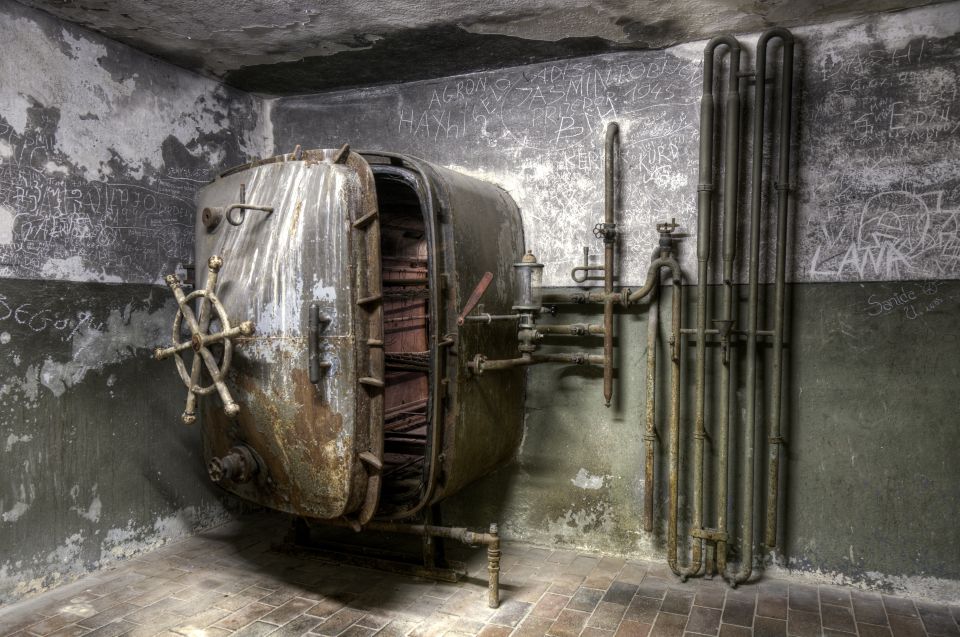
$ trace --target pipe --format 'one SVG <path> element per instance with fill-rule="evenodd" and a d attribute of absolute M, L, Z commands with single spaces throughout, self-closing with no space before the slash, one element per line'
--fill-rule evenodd
<path fill-rule="evenodd" d="M 520 319 L 520 314 L 502 315 L 493 315 L 486 313 L 479 313 L 477 314 L 472 314 L 463 318 L 464 322 L 476 322 L 488 324 L 492 323 L 494 321 L 505 321 L 510 320 L 515 321 Z"/>
<path fill-rule="evenodd" d="M 648 311 L 647 340 L 646 410 L 646 417 L 644 437 L 645 460 L 644 503 L 644 528 L 648 533 L 653 531 L 654 506 L 655 456 L 656 432 L 655 426 L 656 410 L 656 357 L 659 314 L 659 288 L 651 294 Z"/>
<path fill-rule="evenodd" d="M 732 267 L 736 226 L 736 194 L 738 179 L 738 146 L 740 109 L 739 100 L 739 70 L 740 44 L 732 35 L 716 36 L 709 41 L 704 50 L 703 75 L 703 93 L 701 105 L 698 201 L 698 237 L 697 252 L 698 268 L 696 330 L 695 413 L 692 529 L 699 531 L 703 526 L 703 479 L 705 427 L 706 339 L 708 302 L 707 292 L 711 246 L 713 184 L 714 102 L 714 54 L 717 47 L 724 45 L 728 47 L 728 77 L 725 110 L 725 131 L 723 136 L 724 158 L 724 233 L 723 250 L 725 290 L 731 289 L 726 282 L 732 279 Z M 726 447 L 725 418 L 721 417 L 718 435 L 720 480 L 718 528 L 722 533 L 726 507 L 725 485 Z M 703 559 L 703 538 L 696 538 L 693 542 L 690 565 L 681 572 L 674 570 L 684 581 L 701 570 Z M 718 561 L 723 559 L 722 543 L 717 544 Z M 728 409 L 728 404 L 721 394 L 722 409 Z M 726 388 L 729 392 L 729 377 Z"/>
<path fill-rule="evenodd" d="M 659 269 L 666 268 L 674 272 L 679 272 L 679 266 L 673 257 L 662 255 L 650 263 L 644 285 L 639 289 L 632 292 L 626 288 L 618 292 L 587 292 L 555 293 L 544 298 L 545 302 L 564 304 L 614 303 L 618 302 L 625 306 L 638 302 L 650 294 L 655 288 L 657 284 L 657 277 Z"/>
<path fill-rule="evenodd" d="M 501 359 L 489 360 L 479 354 L 472 360 L 467 362 L 466 366 L 477 374 L 481 374 L 488 371 L 496 371 L 547 363 L 563 363 L 583 365 L 591 364 L 596 365 L 605 365 L 605 356 L 581 353 L 533 354 L 524 352 L 520 357 L 512 359 Z"/>
<path fill-rule="evenodd" d="M 358 531 L 362 529 L 388 533 L 396 533 L 420 536 L 453 539 L 469 546 L 482 545 L 487 546 L 488 568 L 488 607 L 493 608 L 499 607 L 499 580 L 501 545 L 497 524 L 491 524 L 487 533 L 476 532 L 464 527 L 448 527 L 423 524 L 408 524 L 392 522 L 374 521 L 358 526 L 355 521 L 342 518 L 322 520 L 321 523 L 334 526 L 348 527 Z"/>
<path fill-rule="evenodd" d="M 753 568 L 754 461 L 754 452 L 756 433 L 756 393 L 757 385 L 756 360 L 759 302 L 760 210 L 762 203 L 762 180 L 766 69 L 766 48 L 771 39 L 778 37 L 784 41 L 782 82 L 789 76 L 792 85 L 792 74 L 787 72 L 787 63 L 792 68 L 792 35 L 784 29 L 771 29 L 762 34 L 757 45 L 754 108 L 750 230 L 750 245 L 746 388 L 746 412 L 744 448 L 743 505 L 741 528 L 741 560 L 738 572 L 723 574 L 732 587 L 749 580 Z M 786 232 L 785 205 L 786 191 L 778 189 L 778 205 L 777 274 L 776 325 L 774 329 L 774 375 L 777 437 L 779 437 L 779 415 L 780 361 L 778 357 L 782 358 L 782 335 L 783 313 L 782 303 Z M 781 91 L 780 142 L 779 155 L 781 184 L 788 180 L 790 107 L 789 92 L 782 84 Z M 776 513 L 776 482 L 771 481 L 774 498 L 774 517 Z M 778 461 L 779 447 L 774 447 Z M 771 438 L 775 435 L 771 421 Z"/>
<path fill-rule="evenodd" d="M 722 259 L 723 295 L 721 317 L 717 324 L 721 332 L 722 362 L 720 384 L 720 399 L 718 431 L 717 502 L 717 530 L 720 535 L 716 549 L 718 567 L 722 571 L 726 566 L 726 540 L 722 539 L 727 533 L 727 486 L 729 446 L 731 376 L 730 333 L 733 323 L 733 270 L 736 253 L 736 241 L 740 168 L 739 149 L 741 111 L 739 88 L 739 50 L 730 48 L 729 73 L 725 106 L 725 129 L 723 137 L 724 155 L 723 228 Z M 696 469 L 702 486 L 703 462 L 703 451 L 705 430 L 697 432 L 697 443 L 700 458 Z M 702 497 L 700 501 L 701 511 L 700 525 L 694 520 L 695 528 L 702 528 Z"/>
<path fill-rule="evenodd" d="M 781 432 L 782 366 L 784 339 L 787 222 L 789 199 L 791 126 L 794 40 L 792 34 L 785 29 L 770 29 L 760 38 L 763 43 L 777 36 L 783 41 L 780 94 L 778 176 L 775 186 L 777 193 L 777 254 L 775 276 L 775 298 L 771 401 L 768 455 L 768 487 L 765 542 L 769 548 L 777 547 L 777 526 L 780 448 L 783 443 Z"/>
<path fill-rule="evenodd" d="M 676 261 L 670 258 L 670 267 L 673 280 L 671 330 L 669 341 L 671 348 L 670 413 L 669 429 L 670 445 L 669 450 L 668 489 L 670 505 L 669 509 L 667 562 L 672 571 L 678 574 L 679 568 L 677 561 L 679 494 L 678 487 L 680 416 L 680 387 L 681 341 L 680 330 L 682 322 L 682 274 Z"/>
<path fill-rule="evenodd" d="M 602 325 L 579 323 L 581 324 L 559 324 L 537 325 L 537 329 L 541 334 L 558 335 L 584 336 L 589 335 L 603 335 L 605 331 Z"/>
<path fill-rule="evenodd" d="M 715 336 L 721 334 L 721 330 L 714 328 L 708 328 L 705 332 L 706 335 L 711 336 Z M 756 332 L 757 336 L 773 336 L 774 332 L 771 330 L 757 330 Z M 685 335 L 695 335 L 698 331 L 693 328 L 682 328 L 681 333 Z M 731 329 L 729 334 L 742 335 L 746 335 L 748 331 L 742 330 Z"/>
<path fill-rule="evenodd" d="M 604 194 L 604 289 L 607 299 L 604 303 L 604 383 L 603 392 L 606 407 L 610 407 L 613 389 L 613 340 L 614 336 L 613 319 L 613 303 L 609 297 L 613 291 L 613 271 L 614 253 L 617 233 L 615 219 L 615 155 L 619 141 L 619 125 L 615 122 L 610 122 L 607 126 L 605 135 Z"/>

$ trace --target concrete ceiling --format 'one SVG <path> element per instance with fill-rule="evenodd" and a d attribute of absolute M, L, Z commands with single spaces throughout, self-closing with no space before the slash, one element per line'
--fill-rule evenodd
<path fill-rule="evenodd" d="M 795 26 L 931 4 L 936 0 L 480 0 L 65 0 L 19 0 L 23 4 L 46 11 L 174 63 L 223 80 L 236 87 L 262 94 L 296 94 L 350 87 L 429 78 L 498 67 L 617 50 L 665 47 L 675 43 L 705 38 L 720 32 L 746 33 L 773 25 Z"/>

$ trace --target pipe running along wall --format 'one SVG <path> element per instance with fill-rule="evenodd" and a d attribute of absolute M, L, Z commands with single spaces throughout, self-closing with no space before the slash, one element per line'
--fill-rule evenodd
<path fill-rule="evenodd" d="M 518 332 L 522 355 L 516 359 L 488 360 L 480 353 L 467 366 L 476 373 L 552 362 L 604 365 L 604 404 L 611 404 L 613 371 L 613 310 L 616 303 L 625 306 L 650 297 L 647 333 L 646 407 L 643 434 L 645 445 L 644 530 L 654 531 L 657 346 L 659 311 L 658 291 L 662 269 L 669 270 L 673 286 L 670 334 L 670 400 L 669 411 L 667 561 L 672 571 L 684 580 L 704 572 L 721 573 L 733 587 L 751 577 L 753 563 L 754 455 L 756 430 L 757 338 L 771 336 L 773 347 L 771 410 L 769 431 L 766 545 L 776 546 L 779 479 L 780 431 L 784 336 L 785 279 L 793 70 L 793 38 L 788 30 L 776 28 L 763 33 L 757 45 L 756 73 L 750 74 L 740 71 L 741 44 L 729 34 L 713 38 L 705 45 L 700 120 L 697 250 L 697 287 L 695 327 L 682 327 L 682 275 L 673 250 L 674 223 L 659 224 L 660 242 L 649 267 L 644 285 L 636 291 L 613 288 L 616 247 L 616 167 L 619 126 L 611 122 L 606 129 L 604 178 L 605 216 L 593 233 L 604 241 L 603 267 L 590 266 L 588 262 L 572 271 L 575 282 L 582 283 L 577 273 L 603 269 L 603 290 L 543 295 L 543 304 L 603 304 L 604 325 L 532 325 L 538 313 L 501 316 L 475 314 L 465 318 L 470 321 L 521 320 Z M 777 149 L 777 221 L 774 325 L 772 330 L 759 330 L 760 227 L 763 186 L 763 159 L 767 69 L 766 48 L 772 39 L 782 40 Z M 750 212 L 748 324 L 746 330 L 735 329 L 734 294 L 740 177 L 741 78 L 755 76 Z M 738 570 L 728 566 L 728 496 L 733 348 L 746 339 L 746 419 L 743 436 L 743 479 Z M 681 350 L 684 337 L 695 338 L 694 443 L 689 551 L 680 548 L 680 410 Z M 717 456 L 715 495 L 716 527 L 706 527 L 705 442 L 709 434 L 706 419 L 707 339 L 719 343 L 721 356 L 716 434 Z M 721 298 L 719 314 L 708 328 L 714 193 L 716 172 L 722 173 Z M 599 334 L 605 339 L 602 357 L 581 352 L 546 355 L 535 354 L 536 342 L 546 334 L 573 335 Z M 723 128 L 718 137 L 714 121 L 718 104 L 714 75 L 717 48 L 727 49 L 726 89 L 722 104 Z M 713 147 L 720 138 L 722 165 L 715 166 Z M 708 560 L 710 542 L 714 547 L 715 561 Z M 687 565 L 680 564 L 683 556 L 689 554 Z"/>
<path fill-rule="evenodd" d="M 756 432 L 757 346 L 759 336 L 772 336 L 774 351 L 771 408 L 766 544 L 775 546 L 780 434 L 786 245 L 793 69 L 793 37 L 786 29 L 771 29 L 761 35 L 757 46 L 751 167 L 752 171 L 749 226 L 748 301 L 746 330 L 735 330 L 733 313 L 740 164 L 739 147 L 741 109 L 739 81 L 745 74 L 739 71 L 740 44 L 730 36 L 715 37 L 706 45 L 704 57 L 704 91 L 701 104 L 700 181 L 698 188 L 698 278 L 695 328 L 680 331 L 696 338 L 695 432 L 693 470 L 693 510 L 689 533 L 694 539 L 689 567 L 682 569 L 670 566 L 682 579 L 699 574 L 705 567 L 723 575 L 732 587 L 747 580 L 752 575 L 754 555 L 754 459 Z M 775 37 L 783 40 L 779 100 L 777 197 L 777 223 L 774 330 L 759 330 L 759 303 L 760 249 L 767 69 L 766 48 Z M 730 455 L 731 392 L 732 388 L 731 351 L 741 336 L 746 339 L 745 418 L 743 444 L 739 568 L 733 571 L 727 563 L 728 527 L 728 466 Z M 715 167 L 713 161 L 715 98 L 713 75 L 715 49 L 723 44 L 728 50 L 728 75 L 721 140 L 722 146 L 723 199 L 721 273 L 722 296 L 719 318 L 713 320 L 714 328 L 708 329 L 711 231 Z M 716 528 L 705 528 L 704 450 L 706 429 L 707 338 L 719 341 L 721 356 L 717 431 Z M 715 544 L 716 566 L 709 567 L 703 559 L 707 541 Z M 674 558 L 672 538 L 678 534 L 671 517 L 669 559 Z M 671 464 L 670 483 L 679 480 L 679 467 Z"/>

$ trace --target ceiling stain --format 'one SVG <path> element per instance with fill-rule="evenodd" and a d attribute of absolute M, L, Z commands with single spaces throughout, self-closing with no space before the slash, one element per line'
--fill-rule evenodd
<path fill-rule="evenodd" d="M 792 27 L 932 4 L 937 0 L 484 0 L 451 0 L 416 4 L 403 0 L 225 0 L 18 0 L 21 4 L 40 9 L 168 61 L 251 92 L 267 95 L 284 95 L 422 79 L 619 50 L 661 48 L 718 34 L 755 32 L 774 25 Z"/>

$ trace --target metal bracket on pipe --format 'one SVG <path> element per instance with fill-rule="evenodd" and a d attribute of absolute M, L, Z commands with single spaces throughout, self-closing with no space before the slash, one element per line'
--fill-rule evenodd
<path fill-rule="evenodd" d="M 703 528 L 699 529 L 695 528 L 690 530 L 691 537 L 705 540 L 713 542 L 727 542 L 729 538 L 727 533 L 715 529 Z"/>

